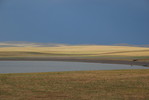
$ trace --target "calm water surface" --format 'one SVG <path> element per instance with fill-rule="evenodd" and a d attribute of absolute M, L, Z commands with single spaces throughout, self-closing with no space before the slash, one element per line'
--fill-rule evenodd
<path fill-rule="evenodd" d="M 69 62 L 53 61 L 0 61 L 0 73 L 21 73 L 38 72 L 52 72 L 69 71 L 77 71 L 94 70 L 109 70 L 126 69 L 149 69 L 149 67 L 135 66 L 126 65 L 118 64 L 109 64 L 93 63 L 76 62 Z"/>

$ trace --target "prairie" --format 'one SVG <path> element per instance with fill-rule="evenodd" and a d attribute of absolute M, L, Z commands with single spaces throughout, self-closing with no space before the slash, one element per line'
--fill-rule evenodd
<path fill-rule="evenodd" d="M 0 96 L 1 100 L 148 100 L 149 98 L 149 78 L 149 70 L 115 70 L 111 71 L 88 71 L 66 72 L 60 72 L 38 73 L 32 73 L 12 74 L 0 74 Z"/>
<path fill-rule="evenodd" d="M 0 60 L 21 60 L 19 59 L 26 60 L 34 59 L 47 60 L 55 60 L 59 59 L 60 60 L 64 59 L 67 60 L 71 59 L 74 60 L 78 59 L 78 61 L 82 59 L 88 60 L 112 60 L 129 61 L 133 61 L 133 59 L 138 59 L 138 62 L 149 62 L 149 48 L 142 47 L 138 47 L 120 46 L 115 46 L 97 45 L 62 45 L 54 47 L 33 47 L 29 45 L 30 46 L 18 47 L 0 47 Z"/>
<path fill-rule="evenodd" d="M 149 69 L 143 70 L 122 70 L 100 71 L 83 71 L 61 72 L 37 73 L 28 73 L 0 74 L 0 96 L 1 100 L 148 100 L 149 98 Z M 54 59 L 59 60 L 63 60 L 64 58 L 67 60 L 72 59 L 78 61 L 82 61 L 84 60 L 89 61 L 108 60 L 112 60 L 132 61 L 136 58 L 142 65 L 145 62 L 149 63 L 149 48 L 140 47 L 118 46 L 114 46 L 92 45 L 73 45 L 75 46 L 67 45 L 52 47 L 34 47 L 30 46 L 20 47 L 0 47 L 0 60 L 16 60 L 23 59 L 21 60 L 33 59 L 37 60 L 38 57 L 40 61 L 41 60 L 47 60 L 45 59 L 52 60 Z"/>
<path fill-rule="evenodd" d="M 1 47 L 0 50 L 0 57 L 11 56 L 20 56 L 20 55 L 20 53 L 24 53 L 24 55 L 21 55 L 21 56 L 25 56 L 25 54 L 29 54 L 29 55 L 26 56 L 32 56 L 38 55 L 41 56 L 43 55 L 44 56 L 61 55 L 59 56 L 67 55 L 71 55 L 92 56 L 112 56 L 110 55 L 115 56 L 113 55 L 120 56 L 149 56 L 149 48 L 140 47 L 136 47 L 120 46 L 109 46 L 93 45 L 80 45 L 76 46 L 67 46 L 51 47 Z M 17 53 L 18 51 L 18 55 Z"/>

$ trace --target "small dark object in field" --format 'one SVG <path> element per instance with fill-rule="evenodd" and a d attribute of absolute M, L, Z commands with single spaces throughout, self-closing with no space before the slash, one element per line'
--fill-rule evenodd
<path fill-rule="evenodd" d="M 133 62 L 138 61 L 138 59 L 133 59 Z"/>
<path fill-rule="evenodd" d="M 131 61 L 135 62 L 139 60 L 138 59 L 134 59 Z M 133 66 L 133 63 L 130 65 Z"/>
<path fill-rule="evenodd" d="M 143 65 L 141 65 L 147 67 L 148 65 L 149 67 L 149 65 L 145 64 Z"/>

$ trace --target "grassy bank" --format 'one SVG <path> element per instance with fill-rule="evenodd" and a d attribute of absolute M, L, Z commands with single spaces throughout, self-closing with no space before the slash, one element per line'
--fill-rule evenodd
<path fill-rule="evenodd" d="M 149 64 L 149 48 L 142 47 L 138 47 L 120 46 L 115 46 L 97 45 L 62 45 L 64 46 L 50 47 L 33 47 L 29 46 L 23 47 L 0 47 L 0 60 L 45 60 L 50 61 L 48 60 L 53 60 L 58 61 L 56 60 L 67 61 L 80 61 L 97 62 L 101 63 L 106 61 L 106 63 L 114 63 L 131 64 L 134 59 L 138 59 L 137 60 L 134 64 L 139 65 L 143 65 L 148 66 Z M 128 62 L 125 62 L 126 61 Z"/>
<path fill-rule="evenodd" d="M 39 73 L 35 73 L 15 74 L 0 74 L 0 96 L 1 100 L 148 100 L 149 98 L 149 70 L 116 70 L 114 71 L 89 71 L 67 72 L 61 72 Z"/>

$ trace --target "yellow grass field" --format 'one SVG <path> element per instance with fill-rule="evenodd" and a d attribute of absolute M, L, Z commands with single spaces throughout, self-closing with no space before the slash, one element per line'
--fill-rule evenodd
<path fill-rule="evenodd" d="M 133 59 L 133 58 L 146 60 L 147 62 L 149 59 L 149 48 L 142 47 L 138 47 L 120 46 L 115 46 L 97 45 L 63 45 L 62 46 L 52 47 L 34 47 L 30 46 L 22 47 L 0 47 L 0 58 L 6 58 L 29 57 L 85 57 L 100 58 L 104 58 L 126 59 Z"/>

